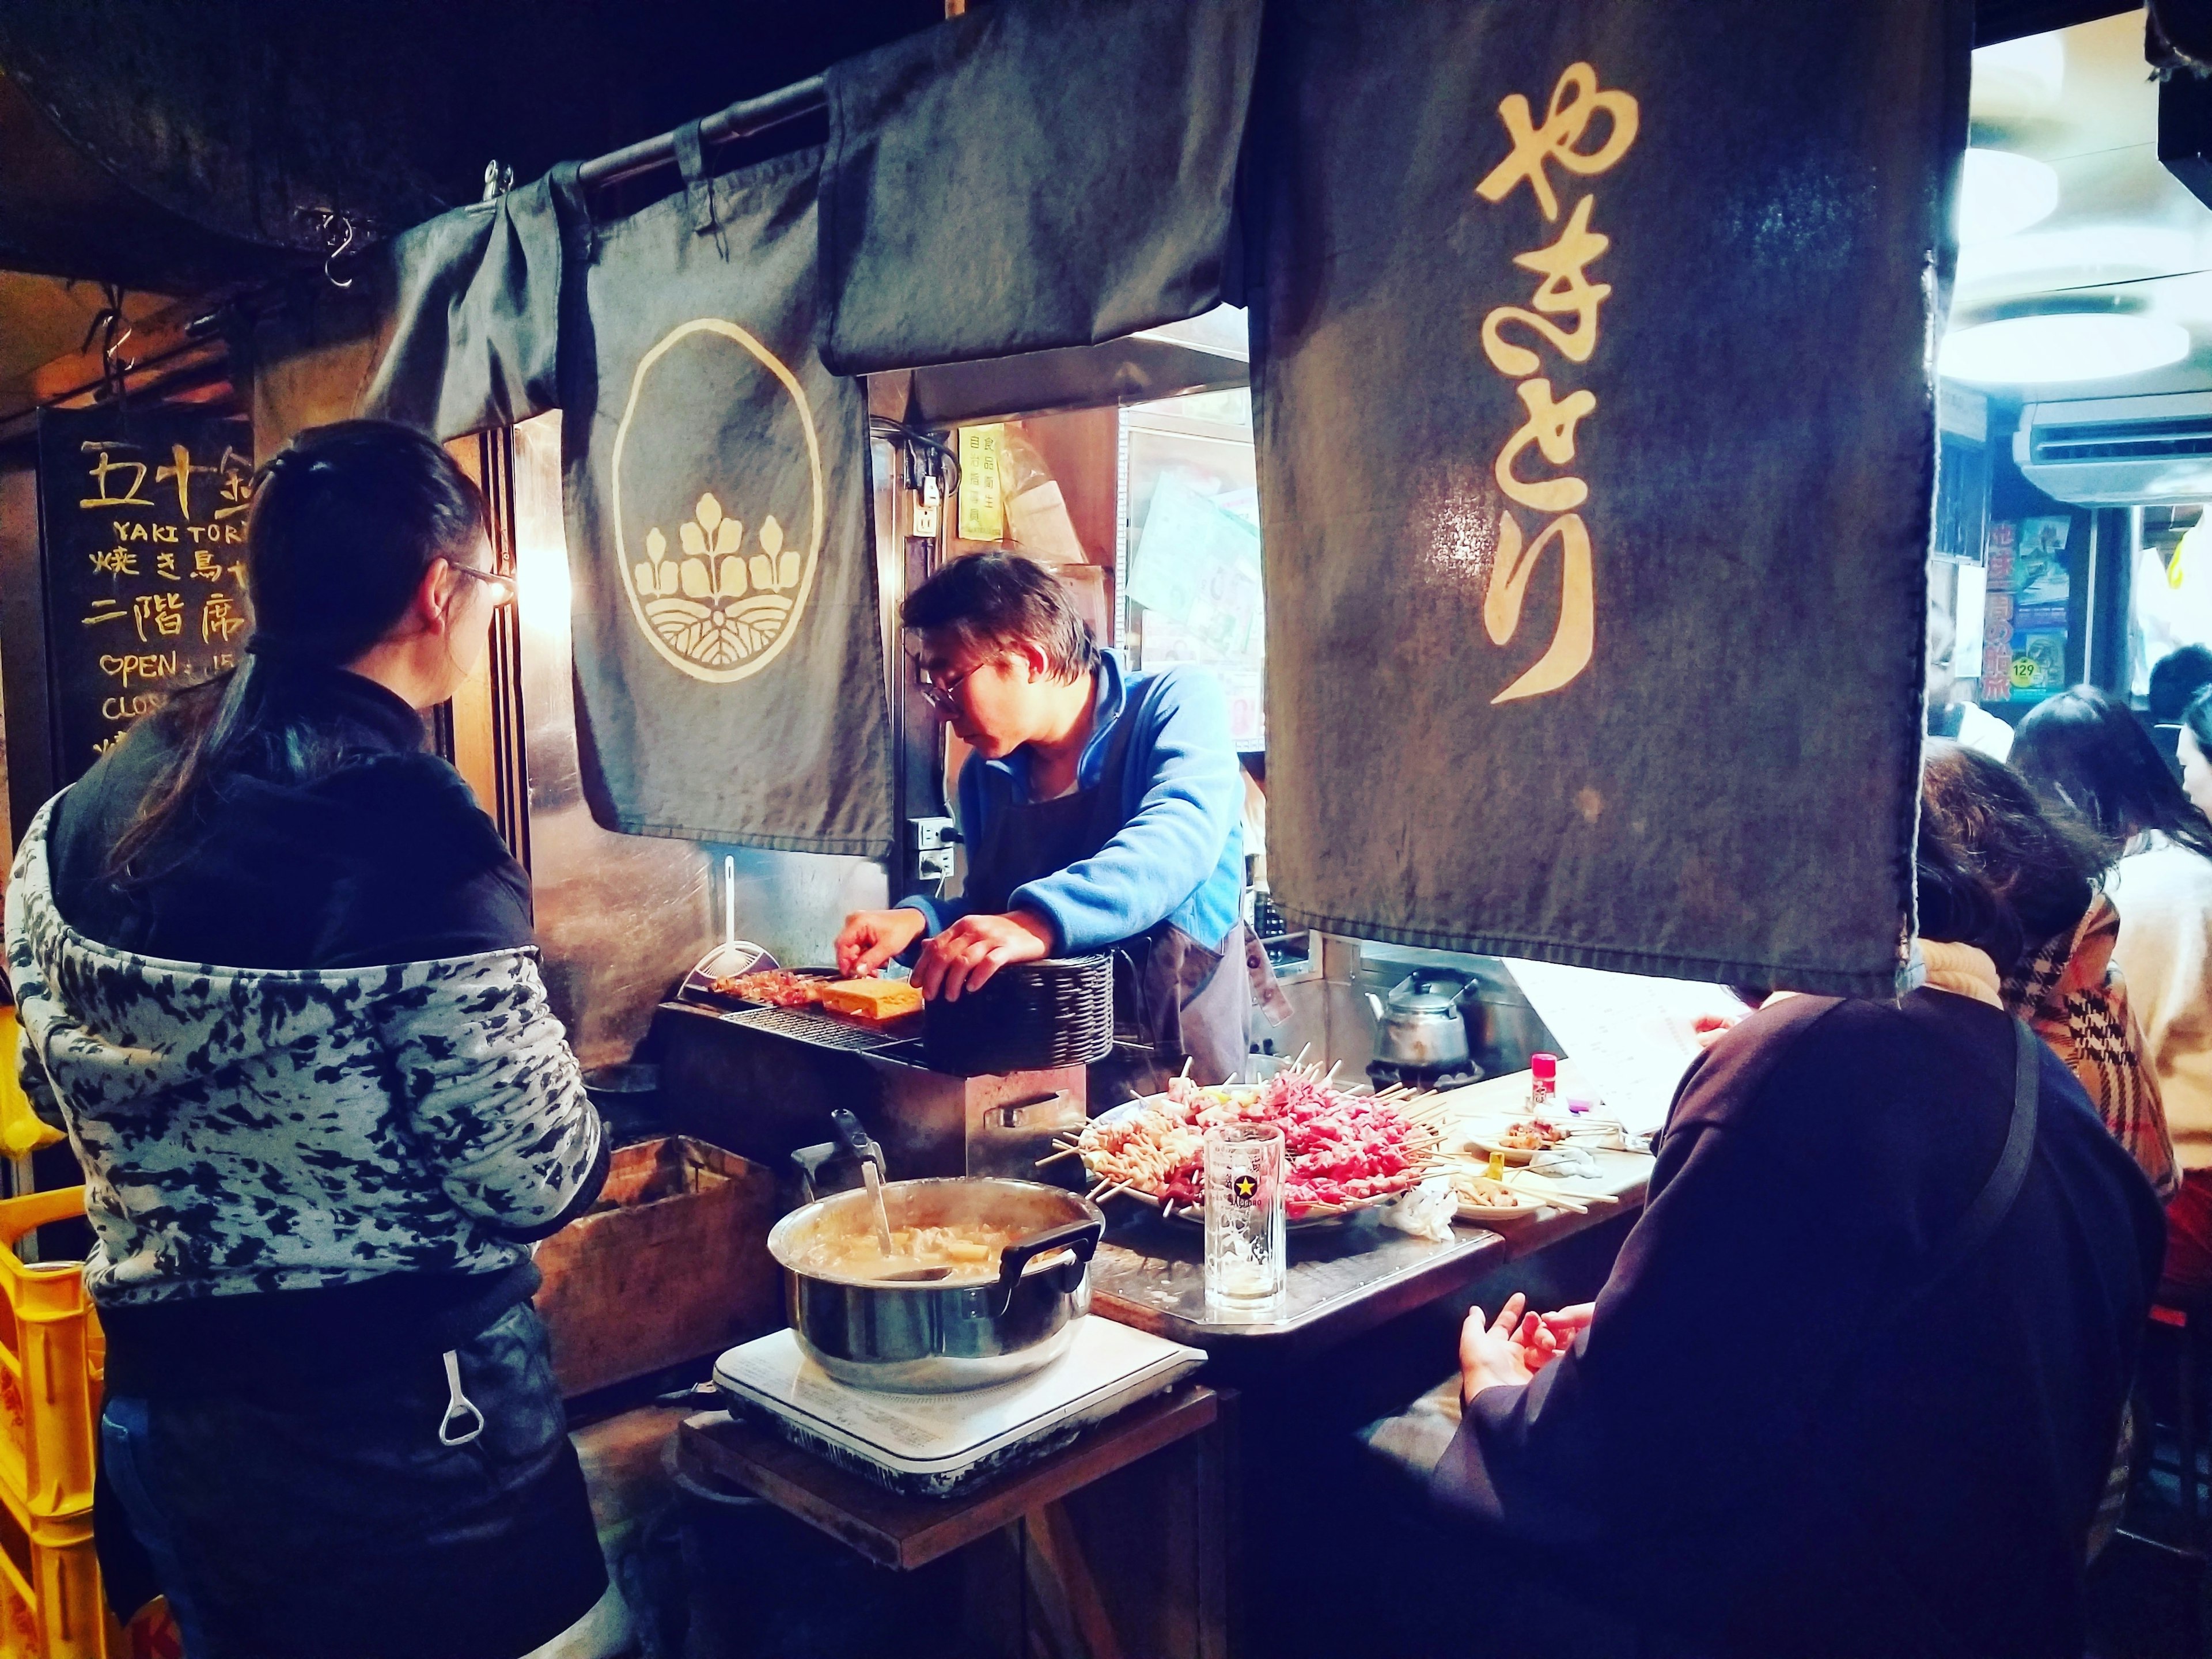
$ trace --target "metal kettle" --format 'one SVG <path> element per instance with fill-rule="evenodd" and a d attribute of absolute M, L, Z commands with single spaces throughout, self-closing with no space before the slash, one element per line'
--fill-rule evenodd
<path fill-rule="evenodd" d="M 1467 1030 L 1457 1004 L 1465 987 L 1455 975 L 1416 972 L 1391 989 L 1387 1003 L 1371 992 L 1366 994 L 1379 1026 L 1376 1058 L 1393 1066 L 1444 1070 L 1467 1066 L 1470 1054 Z"/>

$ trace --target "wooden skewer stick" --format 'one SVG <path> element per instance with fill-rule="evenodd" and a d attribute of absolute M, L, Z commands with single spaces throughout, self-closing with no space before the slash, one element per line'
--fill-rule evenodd
<path fill-rule="evenodd" d="M 1049 1164 L 1068 1158 L 1080 1155 L 1080 1149 L 1070 1146 L 1062 1148 L 1036 1161 L 1035 1167 L 1041 1169 Z"/>

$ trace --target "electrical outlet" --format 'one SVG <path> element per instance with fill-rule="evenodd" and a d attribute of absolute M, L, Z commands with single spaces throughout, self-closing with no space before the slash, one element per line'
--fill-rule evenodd
<path fill-rule="evenodd" d="M 918 817 L 908 819 L 910 848 L 918 853 L 949 848 L 958 842 L 959 837 L 954 820 L 949 817 Z"/>

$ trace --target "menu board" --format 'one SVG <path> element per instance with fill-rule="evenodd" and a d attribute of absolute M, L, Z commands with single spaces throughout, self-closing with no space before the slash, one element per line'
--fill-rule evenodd
<path fill-rule="evenodd" d="M 49 680 L 58 787 L 75 780 L 166 695 L 233 666 L 249 624 L 245 580 L 246 520 L 253 477 L 251 423 L 190 410 L 43 410 L 40 417 L 39 489 Z"/>

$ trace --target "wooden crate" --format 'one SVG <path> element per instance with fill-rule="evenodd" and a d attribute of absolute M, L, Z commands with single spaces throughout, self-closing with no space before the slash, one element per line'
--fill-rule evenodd
<path fill-rule="evenodd" d="M 554 1369 L 566 1398 L 726 1349 L 783 1323 L 781 1273 L 766 1250 L 766 1235 L 777 1217 L 776 1182 L 767 1169 L 702 1141 L 672 1135 L 617 1150 L 601 1201 L 591 1212 L 537 1247 L 536 1261 L 544 1279 L 535 1304 L 549 1328 Z"/>

